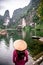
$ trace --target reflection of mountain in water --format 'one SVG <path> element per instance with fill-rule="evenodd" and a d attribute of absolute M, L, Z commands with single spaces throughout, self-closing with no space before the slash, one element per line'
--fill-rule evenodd
<path fill-rule="evenodd" d="M 11 37 L 10 42 L 10 43 L 9 47 L 6 46 L 6 42 L 4 40 L 0 41 L 0 65 L 6 64 L 4 65 L 9 64 L 7 65 L 11 64 L 12 65 L 11 60 L 12 62 L 12 58 L 13 48 L 13 42 Z"/>
<path fill-rule="evenodd" d="M 13 39 L 11 38 L 9 43 L 9 47 L 7 47 L 5 41 L 4 40 L 0 41 L 0 65 L 14 65 L 13 60 L 12 62 L 13 54 L 13 49 L 14 51 L 13 44 Z M 29 56 L 29 62 L 25 65 L 30 64 L 31 65 L 33 62 L 32 58 L 33 57 Z"/>

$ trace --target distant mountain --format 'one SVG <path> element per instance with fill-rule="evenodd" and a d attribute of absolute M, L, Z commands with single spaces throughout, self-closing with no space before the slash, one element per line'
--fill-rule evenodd
<path fill-rule="evenodd" d="M 0 28 L 4 28 L 2 27 L 4 20 L 3 22 L 4 17 L 0 15 Z"/>
<path fill-rule="evenodd" d="M 4 16 L 0 15 L 0 19 L 4 19 L 8 17 L 10 18 L 9 11 L 10 10 L 6 10 L 4 14 Z"/>
<path fill-rule="evenodd" d="M 21 16 L 23 12 L 21 8 L 18 9 L 13 12 L 13 14 L 12 19 L 15 20 L 20 19 Z"/>
<path fill-rule="evenodd" d="M 0 15 L 0 20 L 4 18 L 2 17 L 4 16 Z"/>
<path fill-rule="evenodd" d="M 10 19 L 9 10 L 6 10 L 4 14 L 4 18 L 5 18 L 9 17 Z"/>
<path fill-rule="evenodd" d="M 12 18 L 13 20 L 17 21 L 22 17 L 26 15 L 28 11 L 29 12 L 30 10 L 30 13 L 33 8 L 37 8 L 38 4 L 40 1 L 41 0 L 31 0 L 31 1 L 28 6 L 27 6 L 23 8 L 21 8 L 14 10 Z"/>
<path fill-rule="evenodd" d="M 4 14 L 4 16 L 1 16 L 0 14 L 0 28 L 4 28 L 4 26 L 8 24 L 9 25 L 10 18 L 9 11 L 10 10 L 6 10 Z"/>
<path fill-rule="evenodd" d="M 27 25 L 30 25 L 31 23 L 35 23 L 33 22 L 33 17 L 34 17 L 34 15 L 36 15 L 36 11 L 38 7 L 39 6 L 40 0 L 31 0 L 30 4 L 27 6 L 27 9 L 28 9 L 26 14 L 24 15 L 24 18 L 25 18 L 26 22 Z M 30 7 L 29 6 L 30 6 Z M 29 7 L 29 8 L 28 8 Z"/>
<path fill-rule="evenodd" d="M 31 0 L 32 6 L 33 7 L 37 7 L 40 1 L 41 0 Z"/>
<path fill-rule="evenodd" d="M 9 19 L 10 20 L 10 24 L 9 22 L 10 25 L 9 28 L 10 26 L 13 27 L 14 25 L 18 25 L 18 21 L 19 23 L 21 18 L 25 18 L 26 19 L 26 23 L 29 24 L 32 20 L 32 15 L 33 17 L 36 12 L 36 10 L 40 1 L 41 0 L 31 0 L 28 6 L 26 6 L 23 8 L 21 8 L 14 10 L 12 18 L 10 18 L 9 10 L 6 10 L 4 14 L 4 16 L 1 16 L 0 14 L 0 22 L 2 21 L 3 22 L 7 20 L 5 19 Z M 0 24 L 1 25 L 3 23 Z"/>
<path fill-rule="evenodd" d="M 24 8 L 21 8 L 14 10 L 12 18 L 13 19 L 17 21 L 19 19 L 25 15 L 23 14 L 26 14 L 28 9 L 29 9 L 31 5 L 27 5 L 29 6 L 25 6 Z"/>

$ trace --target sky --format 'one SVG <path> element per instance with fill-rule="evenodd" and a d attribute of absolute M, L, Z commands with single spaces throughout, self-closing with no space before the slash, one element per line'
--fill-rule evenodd
<path fill-rule="evenodd" d="M 4 15 L 5 11 L 5 10 L 9 10 L 10 14 L 10 17 L 12 17 L 14 10 L 19 9 L 17 8 L 22 8 L 26 6 L 30 3 L 31 0 L 0 0 L 0 15 Z"/>

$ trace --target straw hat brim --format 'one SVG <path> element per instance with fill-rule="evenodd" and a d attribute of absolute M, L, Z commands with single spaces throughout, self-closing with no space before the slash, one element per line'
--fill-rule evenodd
<path fill-rule="evenodd" d="M 22 51 L 26 49 L 27 47 L 27 43 L 23 40 L 16 40 L 14 43 L 14 48 L 17 50 Z"/>

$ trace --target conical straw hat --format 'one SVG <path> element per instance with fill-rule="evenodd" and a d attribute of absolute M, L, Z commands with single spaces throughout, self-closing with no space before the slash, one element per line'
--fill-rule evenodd
<path fill-rule="evenodd" d="M 14 43 L 14 48 L 17 50 L 22 51 L 26 49 L 27 47 L 27 43 L 23 40 L 16 40 Z"/>

